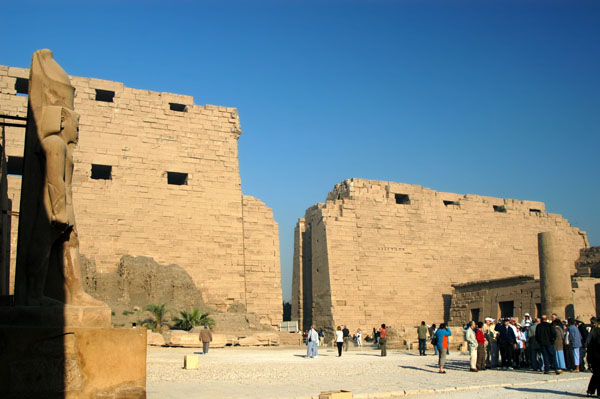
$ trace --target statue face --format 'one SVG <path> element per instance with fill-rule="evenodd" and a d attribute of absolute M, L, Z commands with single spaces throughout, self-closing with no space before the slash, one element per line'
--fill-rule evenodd
<path fill-rule="evenodd" d="M 73 111 L 69 110 L 63 109 L 63 113 L 62 128 L 61 134 L 63 138 L 67 144 L 78 144 L 79 122 L 79 115 Z"/>

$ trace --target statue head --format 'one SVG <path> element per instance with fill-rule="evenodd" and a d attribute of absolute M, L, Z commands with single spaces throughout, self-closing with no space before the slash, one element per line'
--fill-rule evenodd
<path fill-rule="evenodd" d="M 46 48 L 34 53 L 30 72 L 29 99 L 36 121 L 38 134 L 40 141 L 49 135 L 60 133 L 66 128 L 65 134 L 69 136 L 69 140 L 65 139 L 66 142 L 72 141 L 77 142 L 73 138 L 77 133 L 72 131 L 73 121 L 78 121 L 78 117 L 74 112 L 74 88 L 71 84 L 68 75 L 53 58 L 52 52 Z"/>

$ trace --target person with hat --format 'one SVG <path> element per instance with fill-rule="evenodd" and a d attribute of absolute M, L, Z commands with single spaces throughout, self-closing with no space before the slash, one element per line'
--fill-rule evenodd
<path fill-rule="evenodd" d="M 529 313 L 525 313 L 524 316 L 524 318 L 521 324 L 521 325 L 523 328 L 527 327 L 527 328 L 531 326 L 532 322 L 531 318 Z"/>

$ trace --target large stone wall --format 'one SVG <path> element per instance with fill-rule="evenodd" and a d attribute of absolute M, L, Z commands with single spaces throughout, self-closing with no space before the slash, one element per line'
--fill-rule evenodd
<path fill-rule="evenodd" d="M 297 225 L 294 261 L 292 317 L 305 326 L 312 321 L 320 327 L 328 328 L 345 323 L 352 329 L 360 327 L 366 332 L 382 322 L 397 327 L 413 328 L 422 320 L 438 323 L 448 318 L 453 284 L 495 279 L 528 274 L 539 277 L 537 233 L 545 231 L 558 231 L 568 249 L 565 257 L 573 263 L 578 257 L 580 248 L 588 247 L 586 234 L 573 227 L 562 216 L 546 213 L 544 203 L 537 202 L 438 192 L 416 185 L 358 179 L 349 179 L 336 186 L 325 202 L 309 208 Z"/>
<path fill-rule="evenodd" d="M 238 142 L 241 132 L 238 114 L 235 108 L 194 104 L 193 97 L 128 88 L 121 83 L 91 78 L 71 77 L 72 84 L 76 88 L 75 109 L 80 115 L 80 140 L 75 153 L 75 169 L 73 179 L 73 197 L 80 239 L 80 253 L 94 260 L 99 273 L 114 271 L 122 255 L 150 256 L 160 263 L 180 265 L 188 272 L 203 295 L 204 301 L 220 310 L 247 308 L 247 312 L 257 312 L 267 322 L 276 326 L 282 319 L 279 255 L 277 227 L 270 210 L 259 200 L 243 198 L 238 163 Z M 27 110 L 27 96 L 17 94 L 17 78 L 28 79 L 28 69 L 0 66 L 0 108 L 3 114 L 26 116 Z M 8 156 L 23 156 L 24 129 L 6 128 L 6 152 Z M 20 176 L 8 176 L 8 192 L 14 211 L 18 211 L 20 190 Z M 110 179 L 92 179 L 92 164 L 112 167 Z M 16 246 L 17 219 L 13 218 L 12 238 L 11 281 L 14 281 L 14 257 Z M 179 173 L 180 184 L 168 184 L 170 171 Z M 112 92 L 112 101 L 99 101 L 97 97 L 108 94 L 109 100 Z"/>

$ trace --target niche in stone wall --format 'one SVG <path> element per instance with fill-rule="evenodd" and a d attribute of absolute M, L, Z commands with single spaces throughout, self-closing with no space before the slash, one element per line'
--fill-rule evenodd
<path fill-rule="evenodd" d="M 91 169 L 91 179 L 102 180 L 111 180 L 112 178 L 112 166 L 108 165 L 92 164 Z"/>
<path fill-rule="evenodd" d="M 167 183 L 170 185 L 187 185 L 188 183 L 188 174 L 186 173 L 174 172 L 167 172 Z"/>
<path fill-rule="evenodd" d="M 178 112 L 187 112 L 188 108 L 185 104 L 173 103 L 169 103 L 170 110 Z"/>
<path fill-rule="evenodd" d="M 98 89 L 95 89 L 96 94 L 95 99 L 96 101 L 107 102 L 114 102 L 115 91 L 114 93 L 114 91 Z"/>
<path fill-rule="evenodd" d="M 28 95 L 29 80 L 25 78 L 16 78 L 15 85 L 15 89 L 17 93 L 17 94 Z"/>
<path fill-rule="evenodd" d="M 410 204 L 410 199 L 408 195 L 406 194 L 402 194 L 396 193 L 395 195 L 394 193 L 396 204 Z"/>
<path fill-rule="evenodd" d="M 7 174 L 9 175 L 18 176 L 22 176 L 23 174 L 23 157 L 17 156 L 8 156 L 7 165 Z"/>

